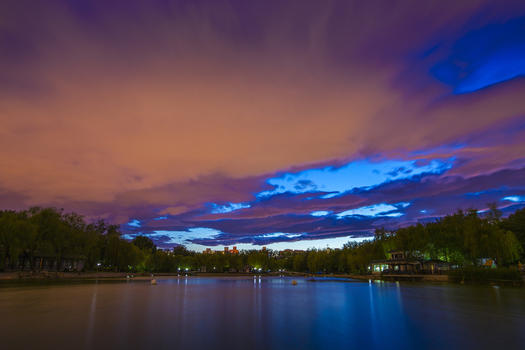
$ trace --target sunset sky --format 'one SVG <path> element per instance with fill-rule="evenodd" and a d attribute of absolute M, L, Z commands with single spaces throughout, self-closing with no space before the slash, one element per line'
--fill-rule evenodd
<path fill-rule="evenodd" d="M 505 214 L 525 206 L 525 1 L 401 1 L 173 0 L 127 1 L 4 0 L 0 2 L 0 209 L 23 209 L 33 206 L 53 206 L 85 215 L 88 220 L 102 219 L 119 224 L 127 239 L 144 233 L 162 248 L 182 244 L 193 250 L 236 245 L 239 249 L 333 247 L 370 236 L 377 227 L 393 228 L 435 219 L 459 209 L 475 208 L 482 211 L 493 201 Z"/>

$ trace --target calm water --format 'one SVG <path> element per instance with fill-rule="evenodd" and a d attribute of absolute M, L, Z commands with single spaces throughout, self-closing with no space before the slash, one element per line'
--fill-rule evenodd
<path fill-rule="evenodd" d="M 205 348 L 228 349 L 429 349 L 525 349 L 525 289 L 509 288 L 362 282 L 345 283 L 335 281 L 313 282 L 298 278 L 298 286 L 293 286 L 289 278 L 195 278 L 161 279 L 156 287 L 142 281 L 115 283 L 91 283 L 38 286 L 12 286 L 0 288 L 0 349 L 102 348 L 121 348 L 192 349 Z"/>

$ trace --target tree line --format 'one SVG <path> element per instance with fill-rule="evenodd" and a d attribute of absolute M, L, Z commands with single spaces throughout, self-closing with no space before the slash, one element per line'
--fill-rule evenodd
<path fill-rule="evenodd" d="M 150 239 L 142 235 L 130 241 L 122 238 L 118 225 L 110 225 L 101 220 L 88 224 L 83 217 L 74 213 L 66 213 L 55 208 L 35 208 L 19 211 L 0 211 L 0 271 L 17 270 L 33 270 L 41 268 L 37 260 L 45 257 L 55 262 L 52 266 L 56 271 L 63 268 L 59 262 L 66 259 L 83 261 L 82 270 L 87 271 L 158 272 L 182 272 L 199 270 L 208 272 L 275 271 L 281 270 L 314 273 L 366 273 L 371 260 L 387 259 L 389 251 L 404 251 L 409 258 L 435 259 L 459 266 L 478 266 L 482 258 L 494 259 L 499 266 L 513 266 L 525 257 L 525 209 L 518 210 L 505 219 L 494 206 L 481 216 L 476 210 L 459 211 L 429 223 L 409 226 L 393 231 L 382 229 L 376 230 L 374 239 L 358 243 L 350 242 L 340 249 L 313 249 L 306 251 L 293 251 L 251 250 L 233 254 L 216 253 L 212 254 L 192 252 L 181 246 L 168 250 L 158 249 Z"/>

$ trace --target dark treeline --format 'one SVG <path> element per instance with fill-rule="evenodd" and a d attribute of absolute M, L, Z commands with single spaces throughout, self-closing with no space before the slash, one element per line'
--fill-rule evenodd
<path fill-rule="evenodd" d="M 502 218 L 500 212 L 494 207 L 481 217 L 475 210 L 460 211 L 431 223 L 414 225 L 391 232 L 382 229 L 376 230 L 375 239 L 358 243 L 348 243 L 341 249 L 331 249 L 300 251 L 284 251 L 260 250 L 242 251 L 238 254 L 211 254 L 190 252 L 181 246 L 168 250 L 157 249 L 149 238 L 141 236 L 129 241 L 122 238 L 118 226 L 109 225 L 102 221 L 87 224 L 81 215 L 66 213 L 53 208 L 34 208 L 24 211 L 0 211 L 0 271 L 15 270 L 36 270 L 40 269 L 71 270 L 71 266 L 60 262 L 67 261 L 82 261 L 75 269 L 87 271 L 162 272 L 172 272 L 202 270 L 207 272 L 276 271 L 281 270 L 316 273 L 366 273 L 371 260 L 385 259 L 389 251 L 404 251 L 409 258 L 437 259 L 462 267 L 479 265 L 482 258 L 494 259 L 500 267 L 515 265 L 525 257 L 525 209 L 519 210 L 507 218 Z M 52 263 L 43 266 L 44 260 Z"/>
<path fill-rule="evenodd" d="M 53 261 L 53 267 L 57 270 L 62 269 L 60 262 L 65 259 L 83 261 L 82 270 L 95 270 L 104 265 L 116 271 L 123 271 L 128 269 L 128 265 L 139 262 L 142 254 L 138 247 L 121 238 L 118 225 L 109 225 L 101 220 L 95 223 L 87 224 L 82 216 L 74 213 L 65 213 L 54 208 L 40 208 L 36 207 L 25 211 L 0 211 L 0 270 L 39 269 L 39 262 L 44 258 Z"/>
<path fill-rule="evenodd" d="M 388 232 L 382 229 L 375 232 L 375 240 L 357 244 L 349 244 L 344 248 L 350 253 L 347 257 L 347 269 L 356 272 L 364 272 L 372 259 L 385 259 L 387 251 L 403 251 L 409 258 L 430 259 L 440 260 L 460 267 L 480 265 L 482 259 L 487 258 L 495 261 L 499 267 L 515 265 L 524 258 L 525 246 L 525 209 L 518 210 L 507 218 L 501 218 L 501 212 L 492 205 L 490 210 L 480 217 L 476 210 L 459 211 L 430 223 L 415 225 L 399 229 L 394 232 Z"/>

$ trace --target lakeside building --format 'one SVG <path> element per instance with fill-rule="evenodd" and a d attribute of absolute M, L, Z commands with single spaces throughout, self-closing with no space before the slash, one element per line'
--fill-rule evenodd
<path fill-rule="evenodd" d="M 493 258 L 479 258 L 478 260 L 477 258 L 478 265 L 488 268 L 495 268 L 497 267 L 496 260 Z"/>
<path fill-rule="evenodd" d="M 373 274 L 438 274 L 449 269 L 449 264 L 440 260 L 431 259 L 409 258 L 407 253 L 402 251 L 392 251 L 388 253 L 389 258 L 385 260 L 373 260 L 369 266 L 369 272 Z"/>

